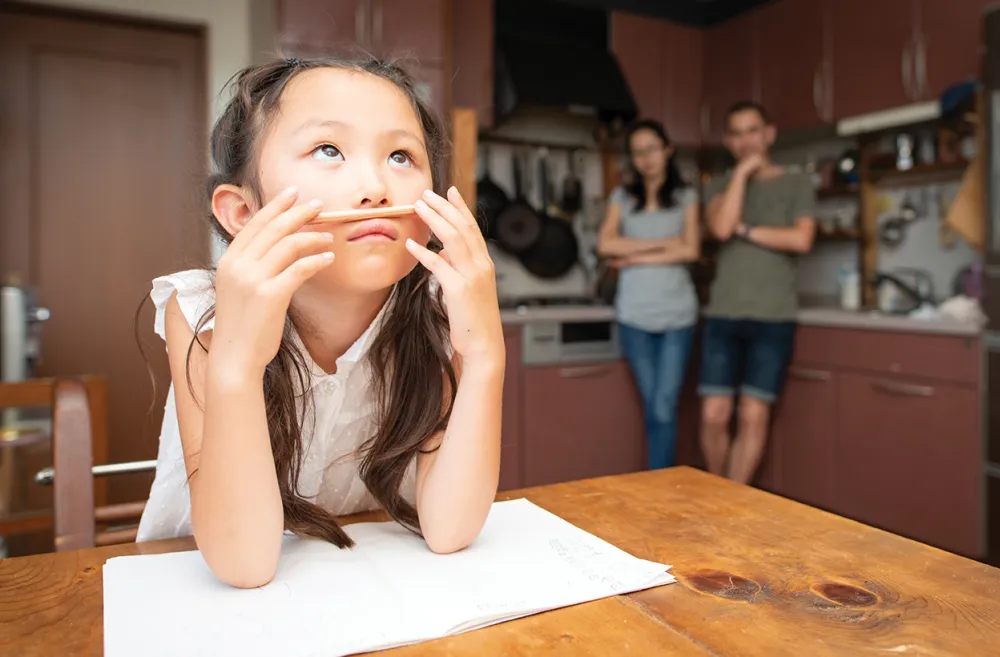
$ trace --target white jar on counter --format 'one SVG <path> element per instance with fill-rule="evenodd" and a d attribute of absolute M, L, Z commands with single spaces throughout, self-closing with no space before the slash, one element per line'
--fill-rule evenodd
<path fill-rule="evenodd" d="M 844 266 L 838 268 L 838 279 L 840 302 L 841 309 L 852 310 L 858 310 L 861 305 L 861 294 L 860 275 L 857 269 Z"/>

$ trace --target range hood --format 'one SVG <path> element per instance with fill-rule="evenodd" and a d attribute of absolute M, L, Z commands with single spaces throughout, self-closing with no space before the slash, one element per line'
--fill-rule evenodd
<path fill-rule="evenodd" d="M 608 50 L 608 13 L 603 10 L 576 6 L 551 0 L 496 0 L 496 13 L 494 101 L 496 123 L 500 124 L 522 112 L 540 109 L 593 118 L 603 123 L 620 124 L 633 120 L 638 115 L 638 108 L 616 58 Z"/>

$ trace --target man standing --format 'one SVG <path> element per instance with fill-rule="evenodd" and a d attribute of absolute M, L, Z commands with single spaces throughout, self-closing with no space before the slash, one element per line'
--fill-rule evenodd
<path fill-rule="evenodd" d="M 782 388 L 793 343 L 797 310 L 796 272 L 798 255 L 811 250 L 815 233 L 815 191 L 809 175 L 789 173 L 768 158 L 776 133 L 763 107 L 753 102 L 740 102 L 727 111 L 724 143 L 738 163 L 730 173 L 707 184 L 705 192 L 707 230 L 723 243 L 718 255 L 716 276 L 711 288 L 704 333 L 699 393 L 703 400 L 701 441 L 709 471 L 743 483 L 750 483 L 764 452 L 771 407 Z M 730 441 L 729 428 L 736 395 L 739 399 L 736 441 Z"/>

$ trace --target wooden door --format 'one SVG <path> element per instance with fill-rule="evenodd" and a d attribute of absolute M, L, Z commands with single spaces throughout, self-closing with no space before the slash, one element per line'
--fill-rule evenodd
<path fill-rule="evenodd" d="M 609 48 L 618 61 L 638 108 L 639 118 L 651 118 L 661 121 L 663 116 L 662 67 L 661 45 L 662 39 L 662 21 L 647 17 L 621 12 L 612 12 L 610 18 L 610 41 Z"/>
<path fill-rule="evenodd" d="M 768 448 L 767 468 L 762 468 L 763 487 L 781 495 L 812 506 L 828 510 L 835 507 L 837 478 L 836 448 L 837 430 L 836 384 L 833 371 L 821 368 L 794 364 L 789 368 L 786 386 L 775 409 Z"/>
<path fill-rule="evenodd" d="M 493 105 L 494 53 L 494 0 L 451 1 L 451 52 L 450 77 L 453 106 L 458 107 L 476 108 L 480 128 L 487 129 L 493 127 L 494 111 Z"/>
<path fill-rule="evenodd" d="M 979 391 L 973 386 L 960 386 L 921 379 L 902 379 L 840 372 L 837 382 L 839 417 L 836 461 L 838 478 L 837 513 L 943 549 L 978 559 L 981 488 L 981 457 L 977 415 Z"/>
<path fill-rule="evenodd" d="M 833 101 L 834 115 L 837 119 L 914 103 L 914 79 L 912 54 L 915 38 L 915 0 L 834 0 L 832 4 L 831 21 L 833 44 Z"/>
<path fill-rule="evenodd" d="M 43 329 L 40 376 L 93 374 L 107 376 L 109 393 L 109 460 L 149 459 L 156 456 L 163 395 L 155 403 L 145 362 L 135 344 L 133 318 L 154 277 L 183 267 L 207 265 L 208 238 L 203 217 L 207 204 L 202 195 L 205 167 L 204 39 L 200 32 L 67 16 L 0 11 L 0 264 L 0 274 L 13 275 L 37 287 L 40 303 L 51 309 L 52 317 Z M 152 310 L 147 305 L 137 322 L 160 382 L 168 381 L 163 343 L 152 334 Z M 109 492 L 110 502 L 147 498 L 150 476 L 113 479 Z"/>
<path fill-rule="evenodd" d="M 661 21 L 662 55 L 662 92 L 663 120 L 668 133 L 676 144 L 688 146 L 698 146 L 702 143 L 701 104 L 704 93 L 703 42 L 703 31 L 697 28 Z"/>
<path fill-rule="evenodd" d="M 625 361 L 559 367 L 529 367 L 524 369 L 522 378 L 523 422 L 522 448 L 524 468 L 523 486 L 532 486 L 643 470 L 646 466 L 645 442 L 641 402 Z"/>
<path fill-rule="evenodd" d="M 755 11 L 729 20 L 706 31 L 704 43 L 705 99 L 703 119 L 703 132 L 708 142 L 719 143 L 723 135 L 725 116 L 730 106 L 739 101 L 759 100 L 759 90 L 755 23 Z"/>
<path fill-rule="evenodd" d="M 829 98 L 826 32 L 825 14 L 828 7 L 828 0 L 780 0 L 758 8 L 757 24 L 760 57 L 761 100 L 780 130 L 793 130 L 815 126 L 830 120 L 826 109 Z"/>
<path fill-rule="evenodd" d="M 981 58 L 980 47 L 983 41 L 983 11 L 993 0 L 953 0 L 945 3 L 940 0 L 920 0 L 919 7 L 920 28 L 916 67 L 923 98 L 929 100 L 937 99 L 946 88 L 954 83 L 981 76 Z"/>

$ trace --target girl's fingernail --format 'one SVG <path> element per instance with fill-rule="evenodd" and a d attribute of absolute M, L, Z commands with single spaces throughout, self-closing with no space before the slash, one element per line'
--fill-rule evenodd
<path fill-rule="evenodd" d="M 326 252 L 322 254 L 324 259 L 328 261 L 332 261 L 334 258 L 334 253 L 332 252 Z"/>
<path fill-rule="evenodd" d="M 325 240 L 332 241 L 334 237 L 333 234 L 327 232 L 322 234 Z"/>
<path fill-rule="evenodd" d="M 322 207 L 323 203 L 322 201 L 318 199 L 314 199 L 308 203 L 309 206 L 313 208 L 318 208 Z"/>
<path fill-rule="evenodd" d="M 295 195 L 298 191 L 295 186 L 291 186 L 284 190 L 283 194 L 288 197 L 296 196 Z"/>
<path fill-rule="evenodd" d="M 428 189 L 423 192 L 423 196 L 428 199 L 433 198 L 434 194 L 434 192 L 430 189 Z"/>
<path fill-rule="evenodd" d="M 428 207 L 426 203 L 422 200 L 417 200 L 415 204 L 415 207 L 422 209 L 427 209 Z"/>

